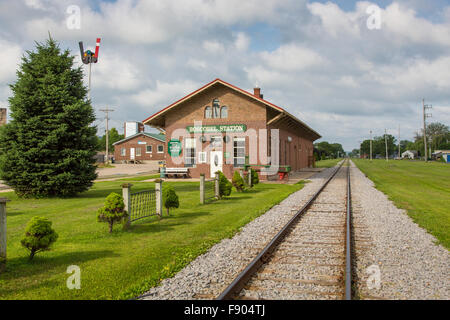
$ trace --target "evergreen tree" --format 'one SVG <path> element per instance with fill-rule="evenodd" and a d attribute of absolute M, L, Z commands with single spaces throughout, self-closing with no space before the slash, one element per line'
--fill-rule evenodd
<path fill-rule="evenodd" d="M 232 179 L 232 183 L 235 188 L 236 188 L 236 191 L 240 192 L 244 191 L 245 187 L 245 184 L 243 179 L 240 175 L 239 171 L 234 171 L 234 174 Z"/>
<path fill-rule="evenodd" d="M 98 209 L 98 215 L 97 217 L 99 222 L 107 222 L 109 225 L 109 233 L 112 233 L 114 223 L 123 222 L 129 214 L 124 210 L 125 206 L 124 201 L 122 196 L 117 193 L 113 192 L 106 197 L 105 204 L 102 208 Z"/>
<path fill-rule="evenodd" d="M 178 196 L 175 191 L 172 187 L 168 187 L 166 191 L 163 194 L 163 199 L 164 207 L 165 207 L 167 211 L 167 215 L 169 215 L 169 212 L 170 208 L 178 208 L 179 206 L 179 200 Z"/>
<path fill-rule="evenodd" d="M 31 261 L 37 252 L 44 251 L 50 250 L 51 244 L 55 242 L 58 238 L 58 234 L 51 228 L 52 222 L 45 218 L 41 217 L 33 217 L 28 223 L 25 232 L 25 236 L 21 239 L 21 244 L 30 251 L 29 261 Z"/>
<path fill-rule="evenodd" d="M 228 196 L 231 194 L 232 188 L 232 184 L 220 170 L 215 173 L 219 172 L 219 197 L 221 198 L 224 196 Z"/>
<path fill-rule="evenodd" d="M 55 40 L 50 38 L 45 44 L 36 43 L 36 52 L 28 51 L 22 58 L 22 62 L 17 72 L 17 81 L 10 87 L 13 94 L 9 99 L 12 120 L 0 129 L 0 179 L 14 189 L 19 196 L 36 197 L 73 195 L 87 190 L 96 178 L 94 157 L 97 145 L 96 128 L 90 125 L 96 119 L 90 102 L 85 100 L 87 91 L 82 82 L 83 76 L 81 67 L 73 68 L 74 58 L 68 50 L 62 51 Z"/>

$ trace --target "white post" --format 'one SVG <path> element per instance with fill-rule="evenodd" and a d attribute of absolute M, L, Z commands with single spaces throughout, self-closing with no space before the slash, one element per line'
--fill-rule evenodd
<path fill-rule="evenodd" d="M 219 173 L 215 173 L 215 197 L 218 199 L 220 199 L 220 192 L 219 177 Z"/>
<path fill-rule="evenodd" d="M 161 218 L 162 216 L 163 208 L 162 189 L 162 184 L 163 180 L 159 179 L 156 179 L 155 182 L 155 188 L 156 206 L 156 212 Z"/>
<path fill-rule="evenodd" d="M 205 203 L 205 174 L 200 174 L 200 203 L 203 204 Z"/>
<path fill-rule="evenodd" d="M 124 204 L 125 205 L 124 210 L 126 210 L 128 214 L 127 220 L 125 224 L 124 225 L 124 229 L 126 229 L 130 227 L 131 223 L 130 213 L 131 205 L 131 190 L 132 184 L 128 183 L 122 185 L 122 193 Z"/>
<path fill-rule="evenodd" d="M 11 200 L 4 198 L 0 198 L 0 272 L 1 272 L 6 268 L 7 248 L 7 241 L 6 237 L 7 227 L 6 222 L 7 224 L 6 217 L 6 202 L 8 202 Z"/>
<path fill-rule="evenodd" d="M 251 176 L 252 170 L 253 169 L 249 168 L 248 173 L 248 183 L 249 187 L 252 187 L 252 178 Z"/>
<path fill-rule="evenodd" d="M 386 155 L 386 161 L 388 161 L 388 150 L 387 141 L 387 137 L 386 128 L 385 131 L 385 141 Z"/>

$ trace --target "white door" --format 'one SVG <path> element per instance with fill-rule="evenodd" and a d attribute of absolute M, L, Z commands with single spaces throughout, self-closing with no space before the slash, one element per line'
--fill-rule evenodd
<path fill-rule="evenodd" d="M 215 172 L 224 170 L 223 169 L 222 167 L 223 163 L 223 155 L 222 151 L 211 151 L 210 154 L 210 172 L 211 178 L 215 177 Z"/>
<path fill-rule="evenodd" d="M 135 160 L 135 148 L 130 148 L 130 160 Z"/>

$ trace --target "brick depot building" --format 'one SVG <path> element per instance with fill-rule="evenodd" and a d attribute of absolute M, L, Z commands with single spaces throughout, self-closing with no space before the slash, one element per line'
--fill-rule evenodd
<path fill-rule="evenodd" d="M 165 136 L 160 134 L 155 134 L 143 132 L 139 132 L 114 143 L 114 156 L 116 162 L 143 162 L 143 163 L 156 160 L 161 161 L 166 159 L 165 146 Z"/>
<path fill-rule="evenodd" d="M 248 163 L 257 169 L 277 161 L 281 165 L 290 166 L 293 171 L 313 165 L 313 142 L 322 136 L 282 108 L 264 100 L 259 88 L 255 88 L 253 94 L 239 88 L 219 79 L 216 79 L 144 120 L 143 123 L 164 131 L 166 136 L 166 164 L 167 168 L 184 167 L 189 167 L 189 177 L 198 177 L 202 173 L 211 178 L 216 170 L 221 170 L 228 178 L 232 178 L 234 172 Z M 275 140 L 279 144 L 278 153 L 272 146 Z M 277 133 L 270 129 L 278 129 Z"/>

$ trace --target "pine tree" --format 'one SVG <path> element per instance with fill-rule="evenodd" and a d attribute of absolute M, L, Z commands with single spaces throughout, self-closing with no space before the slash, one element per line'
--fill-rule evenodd
<path fill-rule="evenodd" d="M 179 200 L 178 196 L 175 191 L 172 187 L 168 187 L 166 191 L 166 192 L 163 193 L 163 202 L 165 207 L 167 211 L 167 215 L 169 215 L 169 212 L 170 208 L 178 208 L 179 206 Z"/>
<path fill-rule="evenodd" d="M 96 119 L 90 102 L 86 100 L 87 91 L 82 82 L 83 76 L 81 67 L 73 68 L 74 58 L 68 50 L 62 51 L 54 39 L 50 38 L 45 44 L 37 43 L 35 52 L 27 51 L 17 72 L 17 81 L 10 87 L 13 94 L 9 99 L 12 121 L 0 129 L 0 179 L 15 190 L 18 195 L 28 197 L 67 196 L 86 191 L 96 178 L 94 157 L 97 145 L 96 128 L 90 125 Z"/>

